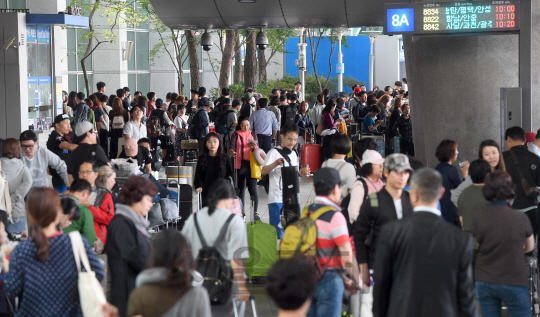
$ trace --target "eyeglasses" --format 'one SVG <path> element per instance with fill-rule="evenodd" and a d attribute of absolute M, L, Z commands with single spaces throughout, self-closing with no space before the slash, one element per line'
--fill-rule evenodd
<path fill-rule="evenodd" d="M 22 148 L 25 149 L 33 149 L 35 145 L 22 145 Z"/>
<path fill-rule="evenodd" d="M 96 172 L 92 171 L 79 171 L 79 173 L 77 174 L 82 175 L 89 175 Z"/>
<path fill-rule="evenodd" d="M 139 113 L 143 111 L 139 109 L 132 111 L 135 113 Z"/>

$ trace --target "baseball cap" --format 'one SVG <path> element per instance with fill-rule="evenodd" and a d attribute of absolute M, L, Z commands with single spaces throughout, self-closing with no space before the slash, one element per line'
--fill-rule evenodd
<path fill-rule="evenodd" d="M 19 141 L 22 141 L 31 140 L 35 142 L 37 141 L 37 137 L 35 133 L 31 130 L 25 130 L 27 131 L 23 131 L 20 135 Z"/>
<path fill-rule="evenodd" d="M 204 102 L 204 106 L 211 107 L 215 106 L 213 104 L 213 103 L 208 100 Z"/>
<path fill-rule="evenodd" d="M 69 116 L 66 114 L 60 114 L 55 117 L 54 122 L 55 125 L 60 123 L 65 120 L 69 120 Z"/>
<path fill-rule="evenodd" d="M 136 156 L 138 153 L 138 147 L 137 140 L 132 138 L 125 140 L 125 142 L 124 147 L 126 156 L 131 157 Z"/>
<path fill-rule="evenodd" d="M 534 142 L 536 138 L 536 133 L 532 132 L 529 132 L 525 133 L 525 141 L 528 142 Z"/>
<path fill-rule="evenodd" d="M 343 184 L 343 182 L 340 177 L 339 173 L 336 169 L 332 168 L 320 168 L 315 172 L 313 180 L 315 184 L 315 182 L 323 182 L 331 186 L 334 186 L 338 184 Z"/>
<path fill-rule="evenodd" d="M 76 126 L 74 130 L 75 137 L 74 139 L 74 143 L 79 143 L 86 137 L 86 133 L 88 132 L 92 132 L 94 127 L 93 127 L 92 123 L 91 123 L 87 121 L 82 121 L 84 122 L 79 122 Z"/>
<path fill-rule="evenodd" d="M 249 101 L 253 96 L 253 93 L 247 92 L 246 94 L 245 92 L 244 98 L 247 100 L 245 101 Z"/>
<path fill-rule="evenodd" d="M 408 170 L 406 171 L 412 172 L 413 170 L 410 165 L 410 163 L 407 155 L 398 153 L 395 153 L 388 156 L 385 161 L 384 168 L 390 171 L 402 172 Z"/>
<path fill-rule="evenodd" d="M 360 86 L 358 86 L 354 88 L 354 94 L 357 94 L 361 92 L 362 90 Z"/>
<path fill-rule="evenodd" d="M 362 158 L 362 164 L 368 164 L 366 163 L 377 164 L 384 164 L 385 160 L 381 155 L 380 153 L 374 150 L 366 150 L 363 155 Z"/>

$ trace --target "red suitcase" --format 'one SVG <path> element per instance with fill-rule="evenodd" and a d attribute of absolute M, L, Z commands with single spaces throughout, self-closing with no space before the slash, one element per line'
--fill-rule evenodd
<path fill-rule="evenodd" d="M 308 165 L 310 169 L 310 173 L 314 173 L 320 168 L 322 164 L 321 159 L 321 145 L 315 144 L 305 144 L 300 147 L 300 169 L 302 165 Z"/>

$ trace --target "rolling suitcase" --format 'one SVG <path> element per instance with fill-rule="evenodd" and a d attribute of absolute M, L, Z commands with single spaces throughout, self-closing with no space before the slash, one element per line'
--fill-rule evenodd
<path fill-rule="evenodd" d="M 313 174 L 320 168 L 322 163 L 321 160 L 321 145 L 315 144 L 305 144 L 300 147 L 300 167 L 303 165 L 308 165 L 310 169 L 310 173 Z"/>
<path fill-rule="evenodd" d="M 249 278 L 254 283 L 264 283 L 266 275 L 274 263 L 278 260 L 277 239 L 277 233 L 275 227 L 269 224 L 262 223 L 260 220 L 254 220 L 254 213 L 252 208 L 251 221 L 247 225 L 247 233 L 249 253 L 249 258 L 246 262 L 245 271 Z"/>
<path fill-rule="evenodd" d="M 180 219 L 178 222 L 178 230 L 182 229 L 185 222 L 192 213 L 193 207 L 193 190 L 191 185 L 184 184 L 180 184 L 179 207 L 179 213 Z"/>
<path fill-rule="evenodd" d="M 257 317 L 258 316 L 257 314 L 255 302 L 255 296 L 251 295 L 253 296 L 250 296 L 250 300 L 252 308 L 252 313 L 253 317 Z M 238 307 L 237 304 L 238 302 L 236 298 L 233 298 L 233 305 L 234 315 L 235 317 L 239 317 L 240 315 L 238 311 Z"/>

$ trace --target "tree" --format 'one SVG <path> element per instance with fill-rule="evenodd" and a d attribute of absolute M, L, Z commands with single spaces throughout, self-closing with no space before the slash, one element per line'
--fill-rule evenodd
<path fill-rule="evenodd" d="M 91 93 L 86 66 L 86 61 L 99 46 L 104 43 L 115 43 L 118 37 L 113 33 L 114 28 L 122 24 L 130 24 L 137 25 L 147 18 L 135 9 L 134 11 L 133 2 L 120 0 L 95 0 L 94 4 L 86 0 L 72 0 L 70 4 L 72 6 L 80 7 L 84 12 L 88 14 L 89 22 L 89 26 L 88 31 L 82 34 L 81 39 L 89 41 L 86 43 L 80 43 L 77 52 L 80 57 L 80 61 L 86 88 L 87 94 Z M 94 19 L 97 13 L 101 17 L 108 17 L 109 27 L 104 31 L 95 30 L 100 25 L 95 25 Z"/>
<path fill-rule="evenodd" d="M 235 63 L 233 83 L 236 85 L 236 84 L 240 84 L 241 81 L 243 76 L 243 69 L 241 53 L 242 44 L 240 32 L 238 30 L 234 30 L 235 39 L 234 56 Z"/>
<path fill-rule="evenodd" d="M 199 41 L 195 34 L 194 30 L 185 30 L 186 41 L 188 48 L 190 65 L 190 69 L 191 85 L 192 89 L 196 89 L 201 86 L 201 82 L 199 70 L 199 61 L 197 52 L 197 48 L 199 43 Z"/>
<path fill-rule="evenodd" d="M 150 50 L 149 54 L 150 64 L 153 65 L 156 59 L 165 51 L 171 60 L 176 72 L 178 81 L 178 91 L 181 95 L 184 89 L 183 70 L 183 66 L 189 57 L 187 49 L 188 45 L 187 44 L 185 33 L 168 27 L 161 20 L 157 15 L 149 0 L 138 0 L 140 7 L 145 10 L 148 16 L 148 21 L 152 27 L 151 31 L 158 33 L 159 37 L 159 42 Z M 172 43 L 174 51 L 169 48 Z"/>
<path fill-rule="evenodd" d="M 307 29 L 308 40 L 310 45 L 311 57 L 313 68 L 314 75 L 319 86 L 321 92 L 327 88 L 331 73 L 332 69 L 331 59 L 335 49 L 336 41 L 331 39 L 331 48 L 329 60 L 330 69 L 328 74 L 323 88 L 320 78 L 317 71 L 316 64 L 318 49 L 322 38 L 327 31 L 327 29 L 311 29 Z"/>
<path fill-rule="evenodd" d="M 244 83 L 246 88 L 250 87 L 251 88 L 255 88 L 257 84 L 257 69 L 256 46 L 256 34 L 254 30 L 250 30 L 247 34 L 246 39 L 246 48 L 244 64 Z"/>
<path fill-rule="evenodd" d="M 285 51 L 285 43 L 288 42 L 288 38 L 298 36 L 298 32 L 293 29 L 269 29 L 265 31 L 269 41 L 268 49 L 270 49 L 270 56 L 266 60 L 266 52 L 262 50 L 258 50 L 258 60 L 259 78 L 259 82 L 264 83 L 267 81 L 267 73 L 266 69 L 269 63 L 270 64 L 272 59 L 276 53 L 290 53 Z"/>
<path fill-rule="evenodd" d="M 229 87 L 230 83 L 230 73 L 232 62 L 233 55 L 235 47 L 236 40 L 235 31 L 231 30 L 227 30 L 225 33 L 225 46 L 222 52 L 222 58 L 220 74 L 219 81 L 219 87 L 222 88 Z"/>

